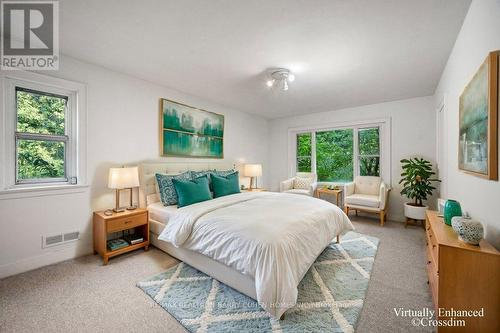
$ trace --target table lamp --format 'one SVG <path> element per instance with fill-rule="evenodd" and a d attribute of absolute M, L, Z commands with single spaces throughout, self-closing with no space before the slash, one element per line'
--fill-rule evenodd
<path fill-rule="evenodd" d="M 121 168 L 110 168 L 109 171 L 108 188 L 116 190 L 116 198 L 114 212 L 121 212 L 125 211 L 124 207 L 120 207 L 120 191 L 124 189 L 130 189 L 130 205 L 126 209 L 131 210 L 135 209 L 137 207 L 132 206 L 132 188 L 139 186 L 138 167 L 123 167 Z"/>
<path fill-rule="evenodd" d="M 260 164 L 245 164 L 244 167 L 244 176 L 251 177 L 250 182 L 250 189 L 255 188 L 257 188 L 257 177 L 262 176 L 262 165 Z M 255 187 L 252 186 L 256 185 L 255 186 Z"/>

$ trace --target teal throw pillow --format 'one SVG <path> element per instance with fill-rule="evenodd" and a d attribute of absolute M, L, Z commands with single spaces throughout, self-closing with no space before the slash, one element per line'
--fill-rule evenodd
<path fill-rule="evenodd" d="M 196 203 L 212 199 L 209 187 L 208 178 L 207 176 L 203 176 L 192 180 L 186 180 L 174 179 L 172 180 L 178 199 L 177 201 L 178 207 L 182 207 L 190 205 Z"/>
<path fill-rule="evenodd" d="M 217 175 L 218 176 L 227 176 L 236 172 L 236 170 L 232 169 L 228 170 L 215 170 L 210 173 Z"/>
<path fill-rule="evenodd" d="M 219 176 L 211 173 L 211 178 L 213 189 L 215 199 L 216 198 L 236 193 L 240 193 L 239 180 L 239 174 L 237 171 L 232 173 L 225 176 Z"/>

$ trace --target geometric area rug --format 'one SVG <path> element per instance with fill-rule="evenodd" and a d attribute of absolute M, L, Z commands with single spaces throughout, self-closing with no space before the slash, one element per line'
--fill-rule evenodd
<path fill-rule="evenodd" d="M 191 332 L 354 332 L 360 315 L 379 241 L 377 238 L 349 231 L 341 239 L 340 245 L 333 241 L 319 256 L 300 283 L 297 304 L 292 308 L 286 311 L 284 320 L 276 320 L 261 308 L 256 301 L 182 262 L 164 272 L 139 282 L 136 285 Z"/>

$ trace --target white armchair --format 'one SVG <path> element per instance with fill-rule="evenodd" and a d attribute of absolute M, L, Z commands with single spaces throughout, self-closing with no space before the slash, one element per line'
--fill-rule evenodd
<path fill-rule="evenodd" d="M 303 172 L 298 172 L 295 177 L 285 180 L 280 183 L 280 192 L 298 194 L 303 195 L 314 196 L 317 186 L 317 176 L 315 173 Z"/>
<path fill-rule="evenodd" d="M 350 210 L 355 210 L 357 216 L 358 210 L 373 213 L 379 214 L 380 218 L 380 225 L 383 226 L 387 215 L 387 206 L 390 189 L 383 183 L 380 177 L 366 176 L 359 176 L 354 179 L 354 182 L 348 183 L 345 186 L 345 211 L 348 216 Z"/>

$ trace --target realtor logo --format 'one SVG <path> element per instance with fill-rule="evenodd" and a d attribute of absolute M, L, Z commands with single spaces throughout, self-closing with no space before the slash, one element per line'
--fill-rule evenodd
<path fill-rule="evenodd" d="M 27 70 L 57 70 L 59 66 L 59 14 L 58 1 L 1 1 L 1 26 L 2 30 L 1 39 L 1 70 L 14 70 L 18 69 Z"/>

